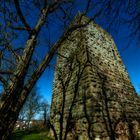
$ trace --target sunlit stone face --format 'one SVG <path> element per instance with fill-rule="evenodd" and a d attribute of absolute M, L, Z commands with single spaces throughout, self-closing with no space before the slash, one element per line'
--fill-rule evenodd
<path fill-rule="evenodd" d="M 78 29 L 71 34 L 68 38 L 62 45 L 58 52 L 62 55 L 58 55 L 55 74 L 53 89 L 53 93 L 51 109 L 51 122 L 54 126 L 56 132 L 59 138 L 61 132 L 63 133 L 62 137 L 64 137 L 66 130 L 67 132 L 67 140 L 88 140 L 92 139 L 99 140 L 109 140 L 109 137 L 115 137 L 116 140 L 121 140 L 123 136 L 126 140 L 130 137 L 128 118 L 133 127 L 132 127 L 135 137 L 139 136 L 140 128 L 139 122 L 136 118 L 139 116 L 136 112 L 140 109 L 138 96 L 137 96 L 129 78 L 128 74 L 122 61 L 118 51 L 112 38 L 109 34 L 96 24 L 92 22 L 83 28 Z M 85 22 L 89 19 L 84 16 L 81 22 Z"/>

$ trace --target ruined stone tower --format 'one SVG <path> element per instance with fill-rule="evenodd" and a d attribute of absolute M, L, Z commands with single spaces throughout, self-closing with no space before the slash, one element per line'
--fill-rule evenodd
<path fill-rule="evenodd" d="M 135 92 L 124 65 L 120 57 L 119 53 L 111 36 L 104 30 L 96 24 L 90 21 L 86 16 L 78 15 L 72 23 L 69 28 L 70 28 L 78 24 L 80 25 L 84 25 L 84 27 L 78 28 L 70 34 L 58 50 L 58 54 L 54 80 L 52 101 L 51 110 L 51 128 L 53 135 L 59 139 L 74 140 L 135 140 L 140 138 L 140 124 L 139 126 L 140 118 L 140 105 L 139 98 Z"/>

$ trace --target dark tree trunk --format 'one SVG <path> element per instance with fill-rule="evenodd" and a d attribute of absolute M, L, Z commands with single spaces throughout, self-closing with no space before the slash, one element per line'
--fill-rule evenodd
<path fill-rule="evenodd" d="M 10 140 L 11 138 L 12 131 L 14 127 L 14 125 L 17 119 L 17 115 L 14 113 L 10 113 L 12 114 L 8 113 L 7 117 L 3 116 L 0 117 L 4 118 L 1 120 L 4 122 L 0 122 L 1 127 L 0 128 L 0 140 Z M 7 118 L 8 116 L 8 120 Z"/>
<path fill-rule="evenodd" d="M 0 119 L 0 127 L 1 125 L 0 130 L 0 140 L 6 140 L 10 139 L 11 134 L 14 127 L 14 125 L 18 117 L 18 113 L 13 110 L 9 105 L 8 107 L 8 102 L 5 106 L 4 108 L 2 108 L 1 107 L 0 114 L 1 114 Z M 6 107 L 7 105 L 7 108 L 5 108 Z"/>
<path fill-rule="evenodd" d="M 0 140 L 10 140 L 10 137 L 14 128 L 14 126 L 18 118 L 19 113 L 21 108 L 24 103 L 26 98 L 25 97 L 25 96 L 21 98 L 21 96 L 20 96 L 22 92 L 21 93 L 21 89 L 17 89 L 16 91 L 20 91 L 15 93 L 17 94 L 13 94 L 8 97 L 7 98 L 4 102 L 0 109 Z M 24 92 L 25 94 L 25 91 Z"/>

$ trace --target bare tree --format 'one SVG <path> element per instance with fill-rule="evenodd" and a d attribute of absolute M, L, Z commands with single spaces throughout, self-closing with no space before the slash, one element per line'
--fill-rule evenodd
<path fill-rule="evenodd" d="M 26 101 L 21 110 L 19 116 L 19 120 L 25 121 L 27 122 L 27 126 L 28 128 L 30 127 L 30 123 L 31 121 L 35 116 L 36 115 L 41 111 L 41 107 L 42 103 L 41 100 L 41 96 L 39 95 L 36 87 L 34 87 L 31 92 L 29 96 L 28 96 Z"/>
<path fill-rule="evenodd" d="M 0 80 L 2 87 L 3 92 L 0 103 L 0 139 L 5 140 L 9 137 L 14 127 L 14 125 L 18 117 L 20 110 L 25 102 L 28 95 L 38 79 L 45 70 L 49 64 L 58 48 L 59 48 L 65 39 L 77 28 L 81 28 L 89 23 L 90 21 L 83 25 L 76 24 L 65 30 L 66 25 L 70 22 L 74 14 L 72 14 L 76 7 L 81 4 L 76 5 L 78 1 L 74 0 L 54 0 L 50 1 L 42 0 L 44 1 L 33 0 L 25 1 L 13 0 L 15 1 L 10 0 L 8 1 L 3 1 L 0 7 L 1 9 L 2 21 L 0 25 L 0 33 L 1 31 L 0 40 Z M 91 19 L 92 20 L 96 19 L 99 15 L 111 15 L 112 12 L 114 21 L 118 21 L 119 18 L 118 13 L 122 13 L 117 9 L 122 9 L 122 6 L 126 6 L 126 12 L 129 8 L 131 9 L 126 13 L 130 14 L 133 13 L 133 9 L 130 8 L 135 2 L 139 6 L 138 0 L 134 0 L 133 2 L 129 1 L 129 3 L 122 4 L 122 0 L 117 4 L 117 8 L 114 10 L 117 0 L 113 1 L 111 0 L 105 1 L 103 0 L 99 2 L 97 1 L 89 0 L 85 2 L 85 7 L 83 11 L 83 15 L 87 14 L 90 10 L 95 8 L 94 14 Z M 61 29 L 66 32 L 57 43 L 53 45 L 49 38 L 50 33 L 49 27 L 51 24 L 53 27 L 53 22 L 50 22 L 57 17 L 56 23 L 60 22 L 62 27 Z M 42 33 L 44 38 L 45 36 L 49 37 L 43 40 L 47 40 L 47 44 L 48 48 L 45 50 L 48 50 L 42 58 L 38 60 L 36 54 L 41 46 L 39 42 L 42 37 L 41 35 Z M 132 14 L 131 22 L 133 18 L 137 22 L 139 18 L 139 8 L 138 6 L 136 14 Z M 33 71 L 30 71 L 31 66 L 35 67 Z M 140 23 L 135 22 L 137 26 Z M 53 35 L 56 32 L 51 32 Z M 100 7 L 97 10 L 96 7 Z M 45 35 L 43 31 L 45 31 Z"/>
<path fill-rule="evenodd" d="M 41 114 L 42 114 L 41 118 L 43 118 L 43 127 L 48 129 L 49 127 L 49 118 L 50 120 L 49 115 L 49 105 L 47 101 L 43 100 L 41 103 Z"/>

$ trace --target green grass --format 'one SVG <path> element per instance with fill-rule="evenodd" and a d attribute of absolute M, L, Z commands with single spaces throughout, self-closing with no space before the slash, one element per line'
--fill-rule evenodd
<path fill-rule="evenodd" d="M 25 130 L 27 131 L 23 131 L 19 130 L 21 131 L 17 131 L 13 133 L 13 135 L 12 140 L 54 140 L 48 137 L 48 132 L 46 131 L 34 131 L 36 132 L 32 131 L 29 131 Z"/>
<path fill-rule="evenodd" d="M 20 139 L 22 140 L 52 140 L 49 138 L 45 137 L 38 134 L 32 134 L 25 136 Z"/>

